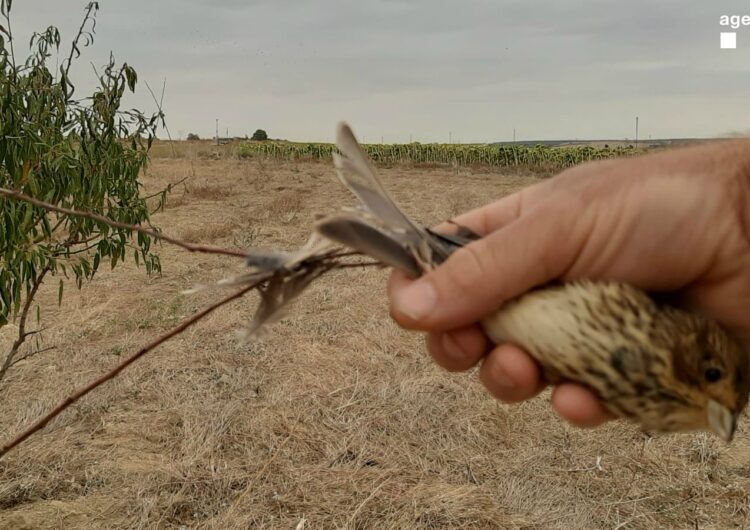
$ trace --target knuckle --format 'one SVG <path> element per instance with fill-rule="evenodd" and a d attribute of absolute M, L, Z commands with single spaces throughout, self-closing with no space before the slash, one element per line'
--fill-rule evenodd
<path fill-rule="evenodd" d="M 466 293 L 470 295 L 481 293 L 485 290 L 488 275 L 492 272 L 491 256 L 485 242 L 481 240 L 458 249 L 451 258 L 451 266 L 446 268 L 447 281 L 453 289 L 459 293 Z"/>

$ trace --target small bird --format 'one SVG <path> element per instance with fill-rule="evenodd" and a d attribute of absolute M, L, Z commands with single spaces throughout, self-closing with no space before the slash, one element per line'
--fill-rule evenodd
<path fill-rule="evenodd" d="M 480 322 L 493 343 L 513 343 L 528 352 L 541 366 L 546 380 L 553 384 L 565 381 L 580 383 L 594 391 L 605 408 L 615 416 L 632 420 L 649 432 L 711 431 L 728 442 L 733 438 L 739 415 L 747 404 L 750 387 L 750 365 L 746 351 L 736 339 L 716 323 L 693 313 L 660 303 L 642 291 L 628 284 L 612 282 L 577 281 L 547 285 L 531 291 L 505 304 Z M 359 198 L 361 205 L 317 221 L 316 230 L 322 236 L 416 277 L 440 265 L 455 250 L 479 237 L 466 228 L 457 226 L 454 234 L 439 233 L 412 222 L 388 195 L 348 125 L 341 123 L 337 132 L 337 146 L 342 154 L 334 154 L 334 165 L 340 180 Z"/>

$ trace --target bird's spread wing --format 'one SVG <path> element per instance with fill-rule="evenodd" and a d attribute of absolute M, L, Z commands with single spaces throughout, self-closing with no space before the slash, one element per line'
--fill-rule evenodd
<path fill-rule="evenodd" d="M 407 217 L 385 191 L 374 169 L 347 124 L 340 123 L 337 132 L 337 146 L 341 154 L 334 154 L 334 166 L 341 181 L 362 202 L 362 208 L 329 217 L 317 223 L 316 228 L 319 233 L 332 240 L 370 256 L 413 276 L 417 276 L 445 260 L 450 253 L 460 245 L 450 239 L 440 237 L 416 224 Z"/>
<path fill-rule="evenodd" d="M 345 123 L 339 123 L 337 130 L 337 147 L 340 151 L 341 155 L 334 153 L 333 157 L 335 170 L 341 182 L 357 196 L 368 211 L 385 225 L 393 229 L 399 229 L 411 234 L 412 237 L 418 237 L 422 234 L 423 230 L 411 221 L 400 209 L 386 192 L 369 160 L 358 143 L 350 127 Z"/>

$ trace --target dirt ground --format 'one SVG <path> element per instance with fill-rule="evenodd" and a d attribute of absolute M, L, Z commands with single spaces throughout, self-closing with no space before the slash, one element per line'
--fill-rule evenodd
<path fill-rule="evenodd" d="M 0 462 L 0 528 L 287 528 L 529 528 L 750 528 L 750 421 L 745 417 L 735 441 L 729 446 L 703 434 L 647 438 L 632 426 L 617 422 L 592 432 L 569 427 L 549 411 L 547 394 L 523 405 L 506 406 L 485 395 L 474 374 L 447 374 L 430 362 L 419 335 L 400 330 L 388 319 L 383 269 L 346 269 L 321 279 L 262 340 L 244 345 L 236 338 L 258 301 L 254 295 L 226 307 L 158 349 L 70 409 Z M 0 386 L 0 436 L 4 441 L 86 381 L 91 380 L 154 337 L 226 293 L 215 290 L 187 296 L 179 291 L 241 272 L 242 261 L 162 247 L 163 275 L 150 277 L 131 264 L 102 272 L 79 292 L 69 284 L 62 309 L 56 305 L 56 279 L 46 284 L 41 298 L 46 344 L 57 348 L 17 365 Z M 293 248 L 305 242 L 313 216 L 353 202 L 326 164 L 156 158 L 144 179 L 148 191 L 190 176 L 171 196 L 167 209 L 153 218 L 165 232 L 191 241 L 237 248 L 254 246 Z M 534 182 L 535 176 L 493 173 L 478 169 L 396 167 L 381 171 L 386 185 L 408 213 L 425 223 L 434 223 Z M 0 347 L 8 346 L 13 329 L 3 329 Z"/>

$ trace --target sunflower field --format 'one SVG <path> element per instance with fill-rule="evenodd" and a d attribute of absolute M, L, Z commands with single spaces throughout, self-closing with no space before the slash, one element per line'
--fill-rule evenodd
<path fill-rule="evenodd" d="M 521 167 L 555 169 L 560 169 L 584 162 L 632 155 L 639 151 L 630 147 L 611 148 L 607 147 L 579 146 L 552 147 L 540 145 L 532 146 L 500 144 L 430 144 L 411 143 L 407 144 L 362 144 L 363 148 L 376 163 L 387 165 L 403 163 L 425 164 L 478 165 L 505 167 Z M 241 158 L 263 157 L 287 161 L 330 159 L 335 149 L 334 143 L 301 143 L 281 141 L 267 141 L 263 142 L 244 142 L 237 147 L 237 155 Z"/>

